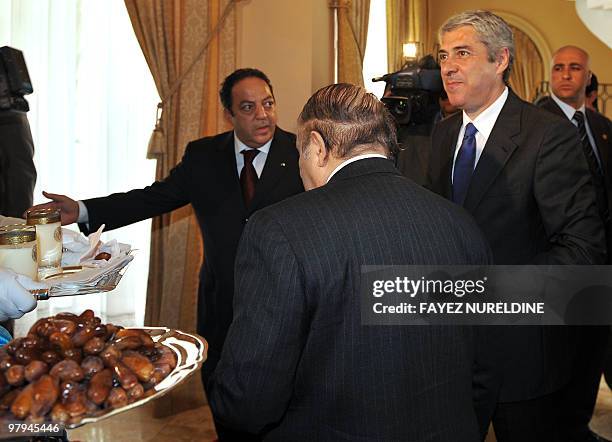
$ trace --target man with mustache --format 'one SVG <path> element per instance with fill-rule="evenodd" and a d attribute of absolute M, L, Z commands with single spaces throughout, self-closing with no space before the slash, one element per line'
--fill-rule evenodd
<path fill-rule="evenodd" d="M 506 86 L 514 56 L 513 32 L 501 18 L 487 11 L 467 11 L 449 19 L 439 30 L 441 74 L 450 102 L 463 110 L 437 124 L 433 131 L 431 161 L 428 176 L 428 187 L 465 208 L 473 216 L 492 248 L 495 264 L 600 264 L 605 262 L 606 252 L 603 224 L 597 209 L 595 191 L 575 128 L 569 122 L 521 100 Z M 492 414 L 497 441 L 536 442 L 566 440 L 564 435 L 555 435 L 560 416 L 558 403 L 559 393 L 569 380 L 573 350 L 568 327 L 491 327 L 491 333 L 499 333 L 496 344 L 486 349 L 503 368 L 497 404 L 476 404 L 481 426 L 485 432 Z"/>
<path fill-rule="evenodd" d="M 227 331 L 232 319 L 234 260 L 241 233 L 251 214 L 257 210 L 303 191 L 298 168 L 298 156 L 295 146 L 295 136 L 277 127 L 276 104 L 271 83 L 264 73 L 256 69 L 238 69 L 224 80 L 220 93 L 225 115 L 233 125 L 232 131 L 194 141 L 187 145 L 183 159 L 166 178 L 145 188 L 77 202 L 63 195 L 45 193 L 53 202 L 38 206 L 60 208 L 62 212 L 62 225 L 79 221 L 83 233 L 95 232 L 102 223 L 109 230 L 169 212 L 190 203 L 198 219 L 204 241 L 205 260 L 201 270 L 198 303 L 198 332 L 209 342 L 208 357 L 202 368 L 202 376 L 205 388 L 209 377 L 218 362 Z M 218 425 L 217 430 L 220 440 L 248 440 L 247 436 L 230 434 Z"/>
<path fill-rule="evenodd" d="M 550 83 L 552 91 L 550 98 L 541 104 L 543 108 L 568 120 L 574 124 L 581 139 L 581 148 L 588 163 L 591 176 L 596 188 L 598 209 L 606 228 L 606 237 L 609 265 L 612 257 L 612 226 L 610 222 L 611 192 L 608 162 L 612 143 L 612 133 L 610 120 L 593 110 L 586 108 L 586 89 L 591 79 L 590 61 L 589 54 L 582 49 L 575 46 L 564 46 L 556 51 L 553 56 Z M 571 379 L 563 394 L 565 414 L 562 421 L 567 432 L 577 441 L 586 441 L 597 440 L 588 427 L 596 401 L 604 360 L 604 355 L 610 327 L 604 326 L 584 326 L 574 328 L 577 347 L 573 365 Z"/>

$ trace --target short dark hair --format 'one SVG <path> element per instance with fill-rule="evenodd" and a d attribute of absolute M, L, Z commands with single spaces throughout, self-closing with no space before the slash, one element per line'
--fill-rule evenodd
<path fill-rule="evenodd" d="M 219 92 L 221 103 L 225 109 L 232 113 L 232 90 L 235 84 L 246 78 L 255 77 L 265 81 L 268 86 L 274 98 L 274 94 L 272 84 L 266 74 L 259 70 L 254 68 L 242 68 L 236 70 L 225 78 L 222 84 Z"/>
<path fill-rule="evenodd" d="M 327 86 L 317 91 L 306 103 L 298 119 L 300 126 L 300 134 L 299 141 L 306 139 L 305 135 L 311 131 L 315 131 L 320 134 L 328 150 L 338 158 L 348 158 L 361 154 L 365 145 L 378 145 L 388 154 L 395 154 L 398 148 L 395 122 L 383 103 L 372 94 L 367 92 L 364 88 L 346 83 L 340 83 Z M 299 143 L 299 151 L 304 154 L 305 144 Z"/>
<path fill-rule="evenodd" d="M 585 90 L 585 91 L 588 96 L 591 92 L 599 90 L 598 89 L 598 84 L 599 86 L 598 80 L 595 74 L 595 73 L 592 72 L 591 79 Z"/>

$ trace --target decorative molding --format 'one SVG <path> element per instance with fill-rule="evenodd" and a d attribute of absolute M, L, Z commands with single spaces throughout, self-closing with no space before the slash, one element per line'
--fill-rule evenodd
<path fill-rule="evenodd" d="M 533 25 L 523 18 L 514 14 L 500 11 L 492 11 L 501 17 L 509 24 L 523 31 L 533 42 L 542 58 L 544 72 L 546 76 L 549 74 L 551 68 L 552 52 L 542 33 Z"/>

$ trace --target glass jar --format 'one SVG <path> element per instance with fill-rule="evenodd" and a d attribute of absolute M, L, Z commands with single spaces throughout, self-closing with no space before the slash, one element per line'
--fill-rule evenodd
<path fill-rule="evenodd" d="M 17 224 L 0 227 L 0 267 L 7 268 L 17 273 L 25 275 L 34 280 L 37 278 L 37 249 L 36 232 L 35 227 L 22 224 Z"/>
<path fill-rule="evenodd" d="M 27 212 L 26 217 L 26 225 L 35 226 L 36 230 L 37 251 L 38 263 L 38 275 L 40 280 L 49 275 L 61 272 L 62 246 L 62 236 L 60 211 L 56 209 L 35 209 Z"/>

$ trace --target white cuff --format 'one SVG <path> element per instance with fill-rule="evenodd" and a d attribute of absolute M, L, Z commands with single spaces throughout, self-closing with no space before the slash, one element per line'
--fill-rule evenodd
<path fill-rule="evenodd" d="M 79 214 L 77 219 L 77 223 L 88 223 L 89 219 L 88 215 L 88 211 L 86 206 L 81 200 L 77 201 L 79 208 Z"/>

